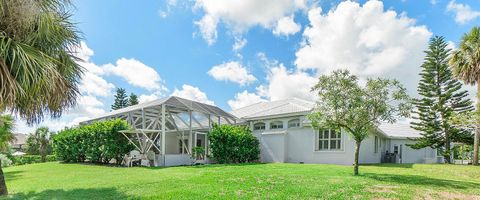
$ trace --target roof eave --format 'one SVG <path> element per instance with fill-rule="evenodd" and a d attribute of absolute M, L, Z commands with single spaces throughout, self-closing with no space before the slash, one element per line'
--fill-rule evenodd
<path fill-rule="evenodd" d="M 299 112 L 294 112 L 281 114 L 273 115 L 258 116 L 254 117 L 241 117 L 240 119 L 247 121 L 261 120 L 270 119 L 278 118 L 289 117 L 302 116 L 307 115 L 312 111 L 303 111 Z"/>

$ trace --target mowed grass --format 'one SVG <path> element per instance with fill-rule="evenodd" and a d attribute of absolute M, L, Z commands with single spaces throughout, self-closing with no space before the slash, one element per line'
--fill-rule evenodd
<path fill-rule="evenodd" d="M 352 166 L 302 164 L 262 164 L 189 166 L 161 168 L 144 168 L 140 167 L 128 168 L 78 164 L 64 164 L 55 162 L 11 167 L 4 169 L 10 194 L 9 198 L 16 199 L 168 199 L 349 199 L 480 199 L 480 167 L 449 165 L 426 165 L 422 164 L 408 165 L 372 165 L 360 166 L 360 176 L 352 176 Z"/>

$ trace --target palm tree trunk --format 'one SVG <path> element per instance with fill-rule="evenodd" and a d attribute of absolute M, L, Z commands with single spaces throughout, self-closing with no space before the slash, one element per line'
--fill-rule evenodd
<path fill-rule="evenodd" d="M 8 192 L 7 187 L 5 181 L 3 170 L 1 166 L 1 159 L 0 162 L 0 196 L 8 195 Z"/>
<path fill-rule="evenodd" d="M 359 173 L 359 154 L 360 146 L 361 142 L 356 141 L 355 151 L 354 166 L 354 175 L 358 175 Z"/>
<path fill-rule="evenodd" d="M 474 136 L 474 146 L 473 165 L 477 165 L 479 164 L 478 162 L 479 146 L 480 128 L 480 124 L 477 124 L 477 127 Z M 477 112 L 479 112 L 480 110 L 480 78 L 477 82 Z M 480 122 L 476 122 L 479 123 L 480 123 Z"/>

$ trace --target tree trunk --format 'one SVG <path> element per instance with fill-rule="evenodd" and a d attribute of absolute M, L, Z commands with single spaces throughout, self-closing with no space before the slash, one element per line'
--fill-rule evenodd
<path fill-rule="evenodd" d="M 451 164 L 451 150 L 449 136 L 448 131 L 449 130 L 445 131 L 445 151 L 443 156 L 444 156 L 445 161 L 447 164 Z"/>
<path fill-rule="evenodd" d="M 473 161 L 473 165 L 477 165 L 479 164 L 478 161 L 479 145 L 480 129 L 480 124 L 477 124 L 475 133 L 474 138 L 474 150 Z M 477 82 L 477 112 L 480 112 L 480 78 Z M 479 123 L 480 123 L 480 122 L 476 122 Z"/>
<path fill-rule="evenodd" d="M 358 175 L 359 173 L 359 154 L 360 146 L 361 142 L 356 141 L 355 151 L 354 166 L 354 175 Z"/>
<path fill-rule="evenodd" d="M 478 160 L 479 148 L 480 130 L 480 125 L 477 125 L 477 128 L 475 132 L 474 139 L 474 150 L 473 161 L 473 165 L 477 165 L 479 164 Z"/>
<path fill-rule="evenodd" d="M 1 166 L 1 159 L 0 162 L 0 196 L 8 195 L 8 192 L 7 187 L 5 181 L 3 170 Z"/>

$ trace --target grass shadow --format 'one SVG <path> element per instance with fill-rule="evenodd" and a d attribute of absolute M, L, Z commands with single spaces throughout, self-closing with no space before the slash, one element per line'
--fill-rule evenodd
<path fill-rule="evenodd" d="M 160 166 L 156 167 L 148 167 L 136 166 L 134 167 L 141 168 L 155 170 L 165 169 L 170 168 L 182 168 L 180 167 L 189 168 L 209 168 L 228 167 L 234 167 L 238 166 L 239 167 L 244 166 L 248 166 L 263 165 L 267 163 L 240 163 L 238 164 L 206 164 L 190 165 L 186 165 L 172 166 L 164 167 Z"/>
<path fill-rule="evenodd" d="M 136 199 L 119 192 L 113 188 L 93 188 L 91 189 L 82 189 L 64 190 L 60 189 L 52 190 L 47 190 L 39 192 L 34 192 L 18 193 L 10 195 L 6 198 L 1 199 L 67 199 L 71 200 L 78 199 L 110 199 L 114 200 L 119 199 Z"/>
<path fill-rule="evenodd" d="M 379 167 L 396 168 L 413 168 L 413 165 L 415 164 L 409 163 L 404 164 L 392 163 L 383 163 L 379 164 L 361 164 L 361 166 L 372 166 Z"/>
<path fill-rule="evenodd" d="M 382 182 L 395 183 L 399 184 L 425 186 L 430 186 L 446 188 L 463 189 L 471 189 L 478 188 L 480 184 L 466 181 L 461 181 L 442 179 L 432 178 L 424 176 L 414 175 L 409 175 L 387 174 L 365 173 L 360 176 L 372 179 Z"/>
<path fill-rule="evenodd" d="M 227 167 L 246 166 L 250 166 L 263 165 L 267 163 L 239 163 L 237 164 L 212 164 L 194 165 L 187 166 L 185 167 L 194 168 L 210 168 L 223 167 Z"/>
<path fill-rule="evenodd" d="M 24 171 L 11 171 L 5 172 L 4 170 L 4 175 L 6 179 L 10 179 L 19 178 Z"/>

